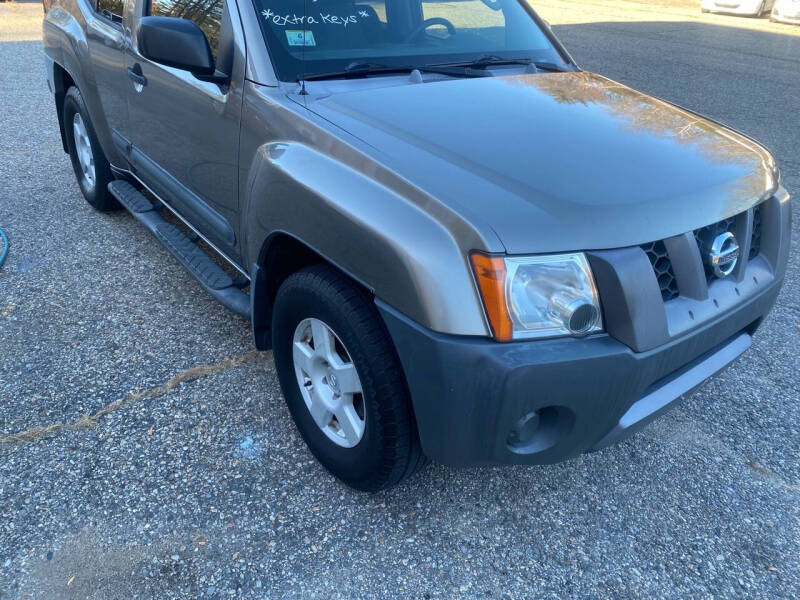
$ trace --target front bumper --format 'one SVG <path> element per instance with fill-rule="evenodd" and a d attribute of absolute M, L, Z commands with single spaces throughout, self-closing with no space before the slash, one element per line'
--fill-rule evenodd
<path fill-rule="evenodd" d="M 775 301 L 779 288 L 777 283 L 734 313 L 666 346 L 638 354 L 606 334 L 584 339 L 566 339 L 500 344 L 486 339 L 444 335 L 424 329 L 381 303 L 377 303 L 396 346 L 408 380 L 423 448 L 428 456 L 444 464 L 459 465 L 502 463 L 534 464 L 553 463 L 614 443 L 633 433 L 735 359 L 749 346 L 750 337 Z M 509 437 L 524 416 L 539 413 L 539 432 L 521 445 L 509 443 Z"/>
<path fill-rule="evenodd" d="M 781 9 L 777 7 L 771 12 L 771 20 L 789 24 L 800 24 L 800 6 L 795 5 L 791 7 Z"/>
<path fill-rule="evenodd" d="M 702 9 L 717 13 L 733 15 L 748 16 L 757 16 L 763 8 L 763 4 L 761 0 L 706 0 L 700 4 Z"/>
<path fill-rule="evenodd" d="M 739 277 L 715 281 L 699 300 L 683 296 L 663 304 L 654 277 L 648 290 L 646 271 L 652 267 L 640 249 L 591 253 L 590 258 L 601 295 L 608 333 L 589 337 L 501 343 L 485 338 L 448 335 L 424 329 L 378 299 L 377 304 L 396 347 L 408 381 L 422 446 L 427 455 L 444 464 L 459 465 L 505 463 L 534 464 L 553 463 L 612 444 L 638 430 L 742 354 L 750 344 L 750 338 L 774 303 L 782 283 L 788 256 L 791 216 L 788 196 L 784 190 L 761 207 L 764 237 L 761 254 L 743 264 Z M 676 259 L 680 259 L 683 236 L 668 241 Z M 738 218 L 747 232 L 753 231 L 751 210 Z M 691 264 L 676 260 L 675 267 L 681 273 Z"/>

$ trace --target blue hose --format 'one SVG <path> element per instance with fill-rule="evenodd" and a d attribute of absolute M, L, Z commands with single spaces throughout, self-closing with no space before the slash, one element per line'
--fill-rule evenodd
<path fill-rule="evenodd" d="M 7 237 L 4 231 L 0 228 L 0 239 L 2 239 L 2 251 L 0 254 L 0 266 L 1 268 L 8 254 L 9 246 L 9 242 Z"/>

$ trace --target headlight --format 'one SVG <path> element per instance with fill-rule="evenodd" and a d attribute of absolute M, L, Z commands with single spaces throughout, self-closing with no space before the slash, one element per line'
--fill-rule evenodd
<path fill-rule="evenodd" d="M 480 291 L 495 338 L 501 341 L 562 336 L 582 336 L 603 330 L 598 294 L 587 259 L 582 253 L 524 257 L 497 257 L 473 252 L 471 259 Z"/>

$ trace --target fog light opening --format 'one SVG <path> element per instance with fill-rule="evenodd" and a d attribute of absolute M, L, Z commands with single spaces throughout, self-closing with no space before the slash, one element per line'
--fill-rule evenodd
<path fill-rule="evenodd" d="M 507 438 L 507 446 L 513 452 L 520 454 L 530 454 L 544 451 L 553 447 L 571 431 L 574 423 L 574 413 L 566 407 L 548 406 L 525 413 L 510 431 Z"/>

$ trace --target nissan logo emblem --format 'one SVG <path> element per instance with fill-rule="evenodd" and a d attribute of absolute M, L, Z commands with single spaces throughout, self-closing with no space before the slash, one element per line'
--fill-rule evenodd
<path fill-rule="evenodd" d="M 716 237 L 713 242 L 708 255 L 708 259 L 712 270 L 715 276 L 719 278 L 723 278 L 731 274 L 737 263 L 740 250 L 739 246 L 733 233 L 726 232 Z"/>

